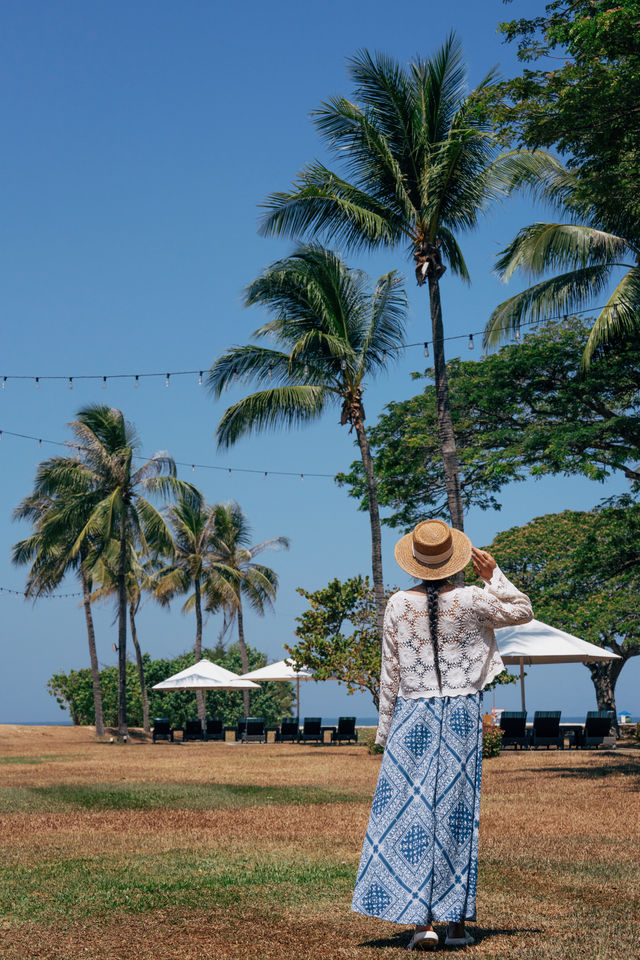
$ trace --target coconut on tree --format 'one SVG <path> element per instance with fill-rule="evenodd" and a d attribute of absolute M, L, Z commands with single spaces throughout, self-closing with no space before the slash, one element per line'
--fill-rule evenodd
<path fill-rule="evenodd" d="M 254 339 L 272 341 L 270 346 L 255 344 L 232 348 L 215 362 L 208 376 L 208 384 L 217 397 L 238 378 L 248 378 L 265 388 L 242 399 L 226 410 L 217 429 L 218 444 L 226 448 L 251 431 L 303 424 L 318 419 L 330 406 L 339 407 L 340 424 L 355 432 L 366 478 L 372 549 L 372 572 L 376 599 L 377 621 L 381 637 L 385 605 L 380 526 L 376 481 L 365 426 L 364 394 L 367 382 L 387 367 L 404 343 L 406 298 L 402 281 L 394 271 L 380 278 L 371 290 L 364 272 L 348 268 L 337 253 L 311 244 L 272 264 L 247 289 L 246 304 L 266 306 L 274 318 L 253 332 Z"/>
<path fill-rule="evenodd" d="M 466 72 L 459 43 L 452 34 L 430 59 L 417 59 L 405 67 L 387 55 L 363 51 L 347 62 L 354 89 L 354 98 L 332 97 L 312 113 L 321 138 L 343 166 L 344 176 L 316 161 L 304 168 L 289 191 L 270 194 L 260 229 L 264 235 L 317 236 L 355 250 L 402 247 L 414 259 L 418 286 L 428 286 L 439 431 L 445 473 L 448 505 L 453 527 L 464 529 L 455 438 L 449 405 L 440 284 L 447 267 L 464 282 L 471 280 L 457 236 L 475 227 L 490 202 L 502 194 L 501 166 L 497 161 L 498 146 L 488 122 L 474 109 L 474 99 L 468 96 Z M 481 91 L 493 81 L 490 73 L 475 90 Z"/>

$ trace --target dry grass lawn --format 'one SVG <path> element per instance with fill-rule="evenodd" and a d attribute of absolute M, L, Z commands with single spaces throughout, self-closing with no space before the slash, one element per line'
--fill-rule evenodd
<path fill-rule="evenodd" d="M 322 960 L 333 958 L 376 960 L 404 956 L 410 929 L 350 913 L 350 899 L 380 760 L 361 747 L 210 744 L 98 744 L 86 729 L 0 726 L 0 957 L 4 960 Z M 479 960 L 510 958 L 521 960 L 629 960 L 640 956 L 640 759 L 636 752 L 510 752 L 485 763 L 482 803 L 477 943 L 465 951 Z"/>

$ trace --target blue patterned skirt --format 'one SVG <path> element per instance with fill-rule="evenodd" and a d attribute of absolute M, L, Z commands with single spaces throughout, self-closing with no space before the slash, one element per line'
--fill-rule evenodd
<path fill-rule="evenodd" d="M 478 836 L 482 748 L 481 693 L 465 696 L 422 699 L 398 698 L 374 796 L 351 908 L 360 913 L 403 924 L 426 924 L 432 921 L 475 920 Z"/>

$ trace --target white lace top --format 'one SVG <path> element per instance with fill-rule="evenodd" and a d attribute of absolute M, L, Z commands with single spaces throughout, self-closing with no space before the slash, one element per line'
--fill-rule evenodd
<path fill-rule="evenodd" d="M 497 566 L 484 589 L 476 586 L 461 587 L 440 593 L 438 613 L 438 651 L 442 685 L 439 690 L 434 664 L 434 653 L 430 632 L 426 591 L 398 591 L 390 597 L 385 611 L 379 705 L 379 721 L 376 742 L 385 746 L 398 695 L 403 698 L 423 698 L 466 695 L 478 692 L 505 668 L 495 641 L 494 628 L 527 623 L 534 617 L 530 599 L 515 587 Z"/>

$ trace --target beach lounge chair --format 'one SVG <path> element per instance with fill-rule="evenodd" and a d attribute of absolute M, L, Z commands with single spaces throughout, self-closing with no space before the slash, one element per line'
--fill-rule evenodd
<path fill-rule="evenodd" d="M 267 742 L 267 738 L 265 728 L 265 721 L 261 718 L 247 718 L 245 730 L 242 735 L 242 742 Z"/>
<path fill-rule="evenodd" d="M 219 719 L 208 719 L 206 722 L 205 737 L 206 741 L 225 740 L 225 734 L 223 721 Z"/>
<path fill-rule="evenodd" d="M 356 717 L 339 717 L 337 729 L 331 732 L 331 743 L 340 743 L 344 740 L 358 742 L 358 735 L 355 728 L 356 722 Z"/>
<path fill-rule="evenodd" d="M 586 716 L 584 732 L 580 740 L 579 745 L 582 749 L 601 746 L 604 741 L 612 739 L 615 744 L 615 738 L 611 736 L 611 728 L 614 722 L 614 715 L 613 711 L 589 711 Z"/>
<path fill-rule="evenodd" d="M 322 743 L 323 739 L 323 733 L 321 728 L 322 724 L 322 720 L 318 717 L 314 718 L 306 718 L 305 716 L 302 730 L 298 734 L 298 742 L 304 742 L 313 740 Z"/>
<path fill-rule="evenodd" d="M 297 718 L 293 719 L 288 719 L 281 722 L 279 731 L 276 732 L 275 739 L 276 742 L 294 742 L 298 738 L 299 726 L 299 722 Z"/>
<path fill-rule="evenodd" d="M 514 749 L 529 747 L 529 740 L 526 729 L 526 711 L 505 711 L 502 712 L 500 719 L 500 728 L 503 732 L 502 743 L 503 748 L 509 745 L 513 745 Z"/>
<path fill-rule="evenodd" d="M 186 721 L 183 730 L 183 741 L 199 740 L 203 740 L 203 731 L 201 721 L 198 719 L 191 719 Z"/>
<path fill-rule="evenodd" d="M 561 711 L 536 711 L 534 714 L 533 729 L 531 734 L 530 745 L 536 749 L 540 746 L 546 746 L 547 750 L 551 745 L 555 745 L 559 749 L 564 749 L 564 737 L 560 732 L 559 728 Z"/>
<path fill-rule="evenodd" d="M 153 725 L 152 739 L 154 744 L 161 739 L 174 742 L 174 730 L 171 726 L 170 720 L 166 718 L 154 718 Z"/>

